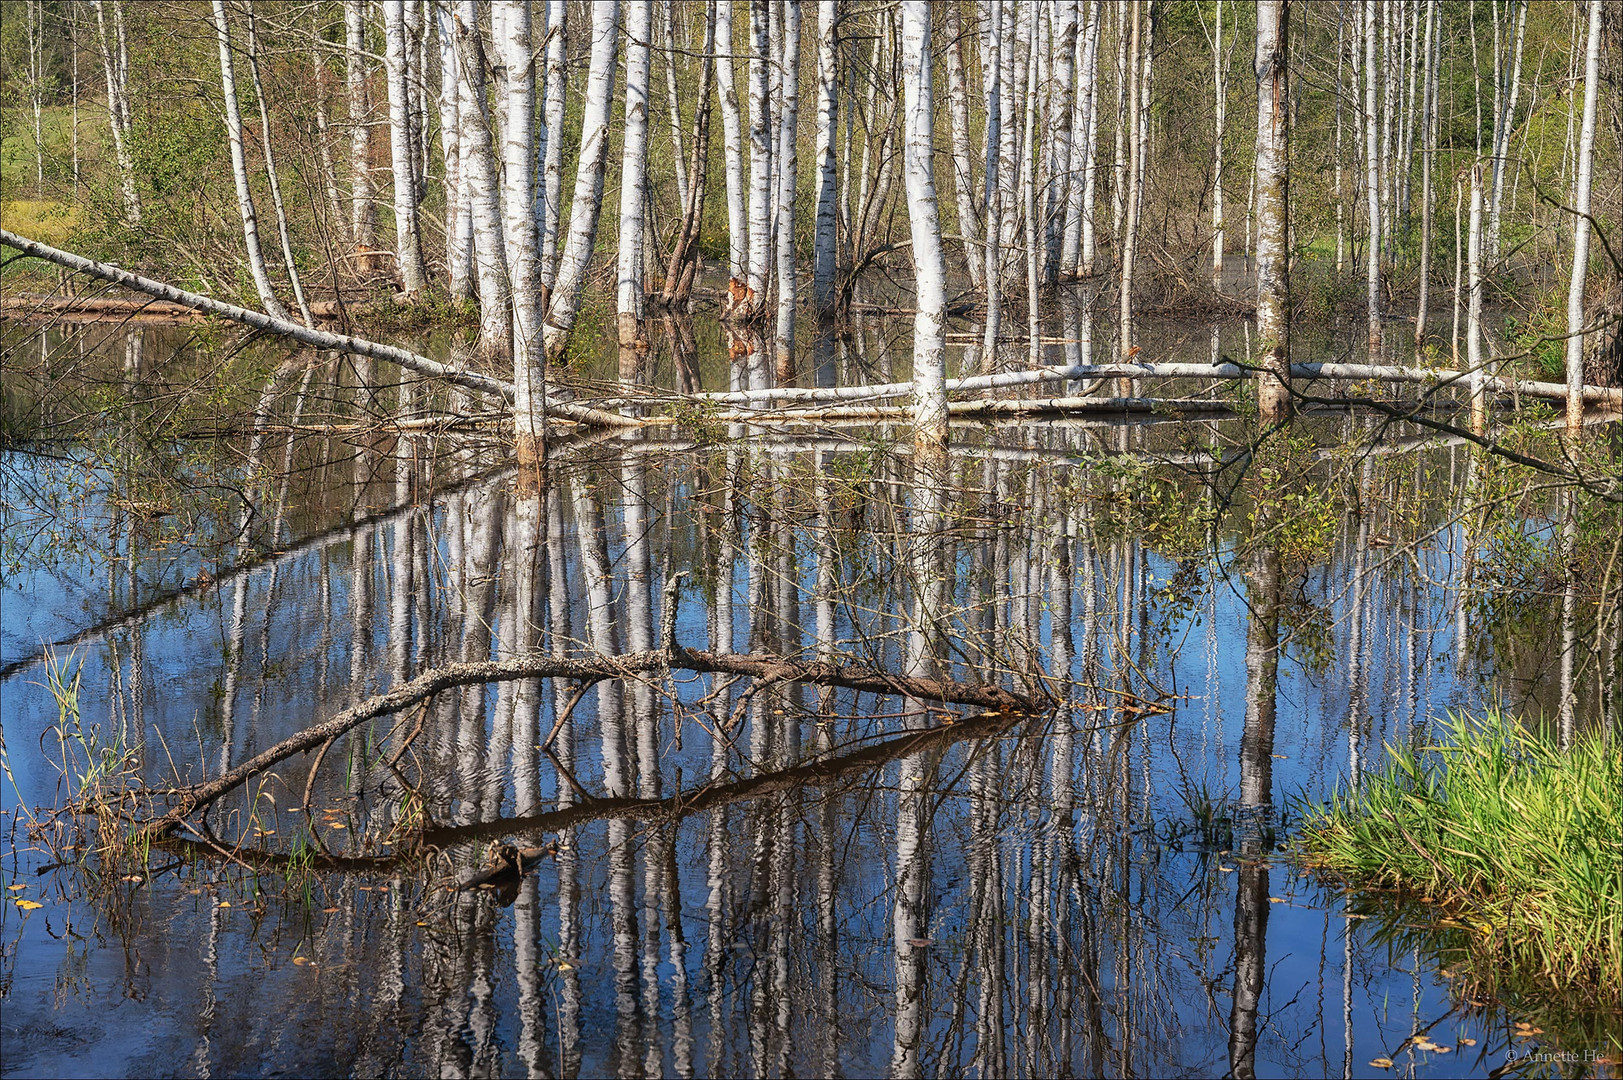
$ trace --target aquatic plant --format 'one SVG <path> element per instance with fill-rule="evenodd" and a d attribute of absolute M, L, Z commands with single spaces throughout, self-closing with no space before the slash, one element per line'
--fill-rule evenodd
<path fill-rule="evenodd" d="M 1433 906 L 1438 931 L 1460 931 L 1474 981 L 1518 988 L 1519 993 L 1617 1008 L 1623 959 L 1623 832 L 1619 825 L 1623 796 L 1623 754 L 1608 728 L 1594 728 L 1571 739 L 1568 747 L 1496 710 L 1477 718 L 1455 714 L 1439 724 L 1439 741 L 1418 749 L 1389 746 L 1386 766 L 1349 788 L 1338 786 L 1327 803 L 1305 807 L 1296 853 L 1308 866 L 1358 888 L 1397 889 L 1401 898 Z"/>

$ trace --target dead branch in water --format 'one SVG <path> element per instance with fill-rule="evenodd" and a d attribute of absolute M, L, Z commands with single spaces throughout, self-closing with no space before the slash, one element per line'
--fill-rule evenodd
<path fill-rule="evenodd" d="M 668 670 L 745 675 L 775 682 L 804 682 L 932 702 L 973 706 L 1008 713 L 1041 711 L 1048 703 L 1003 688 L 897 675 L 857 664 L 798 660 L 765 654 L 725 655 L 674 647 L 616 656 L 565 657 L 552 654 L 532 654 L 501 661 L 453 663 L 427 672 L 386 692 L 359 703 L 259 753 L 216 778 L 179 790 L 177 802 L 166 812 L 143 823 L 136 834 L 145 840 L 158 838 L 259 773 L 296 754 L 315 749 L 371 719 L 392 714 L 454 687 L 531 678 L 566 678 L 595 681 Z"/>

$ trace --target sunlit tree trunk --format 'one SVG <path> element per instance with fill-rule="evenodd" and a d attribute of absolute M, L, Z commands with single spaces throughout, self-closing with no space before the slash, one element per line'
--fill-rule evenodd
<path fill-rule="evenodd" d="M 1471 190 L 1470 221 L 1467 244 L 1468 282 L 1467 327 L 1467 366 L 1470 373 L 1471 401 L 1471 418 L 1473 429 L 1480 434 L 1485 428 L 1485 389 L 1483 365 L 1481 313 L 1483 288 L 1482 267 L 1484 193 L 1483 188 L 1482 163 L 1479 159 L 1471 171 Z"/>
<path fill-rule="evenodd" d="M 733 0 L 718 0 L 716 23 L 718 81 L 723 125 L 725 179 L 728 219 L 729 277 L 742 285 L 748 275 L 748 223 L 742 145 L 742 127 L 734 63 Z"/>
<path fill-rule="evenodd" d="M 913 367 L 915 460 L 933 477 L 944 473 L 947 441 L 947 416 L 945 378 L 945 268 L 933 171 L 933 121 L 934 111 L 931 46 L 931 7 L 925 0 L 907 0 L 902 5 L 902 50 L 904 105 L 904 163 L 916 288 Z"/>
<path fill-rule="evenodd" d="M 1378 129 L 1377 124 L 1377 66 L 1376 62 L 1377 0 L 1365 0 L 1363 25 L 1364 45 L 1364 114 L 1367 226 L 1368 241 L 1366 255 L 1368 346 L 1370 363 L 1379 363 L 1381 356 L 1381 269 L 1380 265 L 1381 221 Z"/>
<path fill-rule="evenodd" d="M 651 70 L 649 42 L 652 28 L 652 0 L 628 0 L 626 11 L 626 78 L 618 244 L 617 293 L 617 321 L 620 346 L 627 349 L 639 343 L 644 309 L 643 244 Z"/>
<path fill-rule="evenodd" d="M 1125 74 L 1128 81 L 1127 105 L 1122 122 L 1132 125 L 1132 134 L 1128 141 L 1128 161 L 1124 179 L 1127 186 L 1122 225 L 1119 235 L 1119 318 L 1120 354 L 1124 360 L 1133 353 L 1133 320 L 1132 293 L 1137 229 L 1140 212 L 1140 185 L 1138 181 L 1143 153 L 1143 131 L 1139 123 L 1142 82 L 1138 75 L 1142 40 L 1142 16 L 1140 0 L 1132 0 L 1126 16 L 1130 21 L 1128 52 Z"/>
<path fill-rule="evenodd" d="M 313 326 L 313 320 L 298 273 L 290 238 L 287 214 L 283 200 L 275 162 L 267 104 L 259 69 L 256 29 L 253 2 L 246 0 L 247 56 L 251 78 L 260 119 L 261 148 L 264 156 L 267 179 L 275 216 L 282 255 L 288 272 L 289 280 L 302 320 L 306 326 Z"/>
<path fill-rule="evenodd" d="M 1591 194 L 1598 93 L 1600 78 L 1599 64 L 1601 43 L 1602 0 L 1588 0 L 1588 32 L 1585 56 L 1585 88 L 1582 124 L 1576 151 L 1576 181 L 1573 199 L 1575 213 L 1572 268 L 1567 305 L 1566 378 L 1568 390 L 1567 405 L 1567 429 L 1569 436 L 1578 434 L 1584 410 L 1582 397 L 1585 314 L 1584 298 L 1589 252 Z"/>
<path fill-rule="evenodd" d="M 618 42 L 618 0 L 607 0 L 592 5 L 592 44 L 576 178 L 572 200 L 569 232 L 551 299 L 544 332 L 548 356 L 560 355 L 577 316 L 581 289 L 592 254 L 601 210 Z"/>
<path fill-rule="evenodd" d="M 226 10 L 222 0 L 213 0 L 213 15 L 219 54 L 226 123 L 239 211 L 249 267 L 264 310 L 273 317 L 287 319 L 287 311 L 275 297 L 259 241 L 257 217 L 249 185 L 244 150 L 241 118 L 236 95 L 232 49 Z"/>
<path fill-rule="evenodd" d="M 1094 0 L 1085 49 L 1082 80 L 1086 96 L 1086 143 L 1080 229 L 1079 273 L 1091 277 L 1095 272 L 1096 250 L 1095 200 L 1098 163 L 1099 96 L 1098 89 L 1098 51 L 1103 13 L 1100 0 Z"/>
<path fill-rule="evenodd" d="M 1492 184 L 1489 198 L 1485 256 L 1490 265 L 1497 263 L 1500 255 L 1500 236 L 1504 197 L 1504 172 L 1509 153 L 1520 89 L 1522 59 L 1528 4 L 1523 0 L 1519 3 L 1514 38 L 1514 58 L 1508 66 L 1496 52 L 1496 107 L 1492 169 Z M 1509 79 L 1502 94 L 1498 88 Z"/>
<path fill-rule="evenodd" d="M 480 349 L 489 356 L 506 355 L 511 347 L 511 322 L 506 308 L 510 299 L 498 191 L 498 179 L 490 129 L 486 114 L 486 59 L 478 18 L 478 0 L 457 0 L 456 19 L 457 49 L 459 60 L 459 131 L 463 189 L 473 220 L 473 258 L 480 310 Z"/>
<path fill-rule="evenodd" d="M 837 228 L 838 206 L 837 167 L 834 144 L 838 125 L 838 28 L 839 0 L 818 0 L 818 94 L 815 156 L 818 174 L 814 234 L 813 290 L 814 304 L 820 320 L 826 321 L 832 317 L 835 307 L 835 277 L 837 265 Z M 967 166 L 967 119 L 964 132 L 966 146 L 961 160 L 957 154 L 958 115 L 954 112 L 955 177 Z M 966 228 L 962 219 L 973 220 L 973 212 L 964 193 L 967 183 L 966 173 L 960 186 L 960 229 Z M 973 249 L 970 259 L 973 280 L 980 280 Z"/>
<path fill-rule="evenodd" d="M 950 120 L 954 189 L 956 199 L 959 232 L 965 247 L 967 267 L 972 287 L 979 289 L 983 283 L 984 263 L 980 246 L 980 226 L 978 206 L 974 191 L 974 171 L 971 151 L 968 94 L 963 58 L 963 34 L 961 4 L 949 3 L 942 8 L 946 36 L 947 86 Z"/>
<path fill-rule="evenodd" d="M 409 58 L 406 30 L 405 0 L 382 0 L 385 32 L 385 53 L 393 182 L 393 198 L 396 229 L 396 260 L 403 290 L 408 294 L 420 293 L 426 286 L 417 209 L 418 201 L 410 117 Z"/>
<path fill-rule="evenodd" d="M 1289 352 L 1290 311 L 1287 238 L 1289 194 L 1288 0 L 1259 0 L 1255 64 L 1258 112 L 1256 147 L 1257 198 L 1257 254 L 1259 363 L 1265 372 L 1258 381 L 1259 409 L 1264 422 L 1278 423 L 1291 414 Z"/>
<path fill-rule="evenodd" d="M 1038 165 L 1043 155 L 1033 152 L 1037 137 L 1039 58 L 1039 12 L 1034 8 L 1023 21 L 1026 38 L 1020 45 L 1026 56 L 1025 131 L 1022 141 L 1021 172 L 1021 189 L 1024 223 L 1028 325 L 1028 353 L 1032 366 L 1038 366 L 1041 361 L 1041 345 L 1039 299 L 1039 258 L 1037 213 Z"/>
<path fill-rule="evenodd" d="M 506 265 L 511 291 L 514 388 L 513 417 L 517 458 L 522 464 L 539 461 L 544 444 L 545 358 L 541 334 L 542 312 L 538 236 L 535 215 L 535 61 L 540 54 L 532 35 L 530 0 L 495 0 L 492 24 L 501 27 L 501 38 L 494 43 L 506 72 L 503 147 L 503 232 Z"/>
<path fill-rule="evenodd" d="M 329 228 L 335 228 L 344 218 L 331 143 L 330 119 L 328 107 L 327 82 L 328 71 L 326 61 L 321 51 L 322 39 L 319 22 L 313 19 L 310 40 L 310 57 L 314 79 L 312 90 L 317 148 L 330 223 Z"/>
<path fill-rule="evenodd" d="M 1428 322 L 1429 278 L 1431 266 L 1431 238 L 1435 200 L 1433 180 L 1437 147 L 1436 51 L 1439 47 L 1436 0 L 1428 0 L 1425 14 L 1424 69 L 1421 80 L 1423 101 L 1421 113 L 1422 165 L 1422 221 L 1415 343 L 1418 347 L 1423 344 Z"/>
<path fill-rule="evenodd" d="M 661 25 L 665 57 L 664 62 L 667 102 L 671 129 L 670 133 L 678 204 L 685 207 L 688 201 L 690 179 L 683 167 L 687 159 L 683 143 L 681 114 L 676 71 L 677 63 L 673 5 L 671 0 L 661 0 Z"/>
<path fill-rule="evenodd" d="M 758 317 L 764 309 L 771 253 L 771 196 L 773 159 L 771 142 L 769 65 L 770 61 L 769 8 L 766 0 L 749 0 L 749 130 L 750 152 L 749 235 L 746 283 L 750 292 L 735 313 L 749 320 Z"/>
<path fill-rule="evenodd" d="M 778 181 L 777 208 L 777 313 L 775 339 L 775 364 L 780 385 L 792 381 L 794 374 L 794 324 L 797 293 L 795 278 L 795 199 L 797 176 L 798 78 L 802 13 L 800 0 L 786 0 L 783 7 L 782 100 L 775 165 Z"/>
<path fill-rule="evenodd" d="M 125 211 L 126 225 L 135 226 L 141 223 L 141 202 L 136 181 L 134 161 L 130 142 L 132 127 L 128 80 L 127 38 L 124 17 L 124 7 L 120 0 L 111 0 L 110 6 L 102 0 L 93 0 L 97 24 L 97 48 L 102 62 L 107 89 L 109 118 Z M 105 9 L 108 5 L 112 8 L 113 36 L 109 37 Z"/>
<path fill-rule="evenodd" d="M 985 142 L 985 212 L 983 233 L 985 266 L 984 279 L 987 303 L 983 364 L 988 371 L 995 369 L 1001 308 L 1000 240 L 1002 231 L 1001 158 L 1002 92 L 1002 60 L 1003 41 L 1001 32 L 1003 0 L 983 0 L 988 31 L 982 57 L 983 82 L 987 111 L 984 134 Z"/>
<path fill-rule="evenodd" d="M 546 0 L 548 18 L 545 45 L 545 73 L 543 118 L 546 140 L 539 191 L 539 209 L 538 218 L 541 280 L 544 290 L 550 290 L 555 282 L 558 270 L 558 243 L 561 215 L 561 197 L 567 81 L 565 67 L 567 0 Z"/>
<path fill-rule="evenodd" d="M 1071 204 L 1070 192 L 1081 186 L 1077 167 L 1084 155 L 1078 152 L 1077 141 L 1083 133 L 1074 124 L 1079 111 L 1075 108 L 1078 30 L 1077 0 L 1062 0 L 1052 13 L 1055 19 L 1050 47 L 1054 72 L 1052 94 L 1053 131 L 1045 133 L 1044 143 L 1051 134 L 1053 168 L 1047 187 L 1044 216 L 1046 249 L 1045 280 L 1051 285 L 1059 281 L 1063 259 L 1066 216 L 1065 209 Z M 1063 270 L 1068 277 L 1073 271 L 1074 262 Z"/>
<path fill-rule="evenodd" d="M 662 300 L 668 309 L 679 299 L 685 302 L 691 296 L 693 280 L 698 270 L 698 244 L 708 184 L 708 166 L 711 136 L 711 113 L 717 63 L 715 44 L 717 0 L 708 0 L 701 60 L 701 71 L 694 116 L 693 143 L 690 162 L 678 164 L 687 170 L 689 180 L 681 227 L 670 251 Z"/>
<path fill-rule="evenodd" d="M 369 256 L 376 246 L 376 212 L 370 166 L 371 105 L 369 84 L 370 64 L 366 52 L 366 0 L 344 0 L 347 66 L 346 81 L 351 139 L 350 179 L 351 183 L 351 237 L 364 268 L 369 268 Z"/>
<path fill-rule="evenodd" d="M 1214 90 L 1213 195 L 1212 219 L 1213 227 L 1213 241 L 1211 275 L 1214 289 L 1221 289 L 1224 263 L 1223 172 L 1223 152 L 1226 111 L 1226 67 L 1222 53 L 1222 0 L 1215 5 L 1213 34 L 1211 38 Z M 1339 137 L 1339 88 L 1338 84 L 1337 131 Z M 1340 238 L 1339 201 L 1338 203 L 1338 251 Z M 1338 195 L 1339 191 L 1339 162 L 1338 158 Z"/>
<path fill-rule="evenodd" d="M 472 214 L 464 188 L 461 144 L 460 53 L 456 35 L 454 11 L 449 3 L 438 3 L 436 7 L 436 28 L 438 33 L 441 71 L 439 98 L 440 132 L 443 161 L 443 185 L 446 205 L 444 226 L 446 249 L 446 264 L 449 292 L 454 301 L 473 298 L 472 259 Z"/>
<path fill-rule="evenodd" d="M 28 60 L 27 90 L 33 118 L 33 143 L 36 162 L 36 198 L 44 198 L 43 171 L 42 100 L 45 82 L 44 67 L 44 15 L 41 0 L 25 0 L 25 25 Z"/>
<path fill-rule="evenodd" d="M 1335 266 L 1338 277 L 1345 272 L 1346 258 L 1346 237 L 1345 222 L 1346 214 L 1343 154 L 1344 74 L 1345 63 L 1344 18 L 1345 3 L 1341 2 L 1337 8 L 1337 62 L 1336 66 L 1334 138 L 1332 153 L 1334 169 L 1336 232 Z"/>

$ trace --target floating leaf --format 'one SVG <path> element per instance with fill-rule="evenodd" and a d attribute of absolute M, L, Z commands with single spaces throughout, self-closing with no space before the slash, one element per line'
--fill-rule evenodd
<path fill-rule="evenodd" d="M 26 884 L 14 884 L 7 887 L 9 891 L 17 891 L 26 890 Z"/>
<path fill-rule="evenodd" d="M 1422 1037 L 1414 1040 L 1413 1044 L 1414 1048 L 1423 1051 L 1431 1051 L 1437 1049 L 1437 1045 L 1428 1039 Z"/>
<path fill-rule="evenodd" d="M 292 959 L 293 964 L 302 966 L 310 963 L 307 957 L 297 956 Z"/>
<path fill-rule="evenodd" d="M 1452 1051 L 1452 1047 L 1445 1045 L 1433 1045 L 1432 1050 L 1437 1053 L 1442 1054 L 1448 1053 Z"/>
<path fill-rule="evenodd" d="M 1465 1037 L 1459 1037 L 1458 1042 L 1465 1046 L 1474 1046 L 1478 1043 L 1476 1039 Z"/>
<path fill-rule="evenodd" d="M 222 900 L 218 906 L 222 908 L 229 908 L 232 906 L 230 902 Z"/>
<path fill-rule="evenodd" d="M 1375 1068 L 1388 1069 L 1393 1068 L 1393 1061 L 1386 1057 L 1377 1057 L 1369 1062 L 1370 1066 Z"/>
<path fill-rule="evenodd" d="M 41 908 L 43 904 L 31 900 L 23 899 L 18 899 L 14 901 L 16 906 L 25 911 L 29 911 Z"/>
<path fill-rule="evenodd" d="M 1269 897 L 1269 903 L 1287 903 L 1289 902 L 1287 898 L 1279 897 Z"/>

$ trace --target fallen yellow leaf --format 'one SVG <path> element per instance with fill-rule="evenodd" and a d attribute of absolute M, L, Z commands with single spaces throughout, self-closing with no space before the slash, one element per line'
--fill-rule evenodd
<path fill-rule="evenodd" d="M 1288 903 L 1287 898 L 1279 897 L 1269 897 L 1269 903 Z"/>
<path fill-rule="evenodd" d="M 1370 1066 L 1375 1068 L 1388 1069 L 1393 1068 L 1393 1063 L 1391 1059 L 1384 1057 L 1377 1057 L 1369 1062 Z"/>
<path fill-rule="evenodd" d="M 1452 1052 L 1452 1047 L 1444 1045 L 1434 1045 L 1432 1048 L 1433 1051 L 1440 1054 Z"/>
<path fill-rule="evenodd" d="M 41 908 L 42 904 L 31 900 L 21 899 L 14 900 L 16 906 L 25 911 L 29 911 Z"/>
<path fill-rule="evenodd" d="M 14 884 L 7 887 L 9 891 L 15 891 L 26 890 L 27 886 L 24 884 Z"/>
<path fill-rule="evenodd" d="M 292 962 L 296 965 L 306 965 L 310 963 L 309 959 L 302 956 L 298 956 L 293 958 Z"/>
<path fill-rule="evenodd" d="M 222 908 L 228 908 L 232 906 L 229 901 L 221 901 L 218 906 Z"/>
<path fill-rule="evenodd" d="M 1418 1038 L 1413 1043 L 1414 1048 L 1423 1051 L 1431 1051 L 1437 1049 L 1437 1045 L 1428 1039 L 1422 1038 Z"/>
<path fill-rule="evenodd" d="M 1458 1039 L 1459 1043 L 1466 1046 L 1475 1046 L 1478 1041 L 1472 1038 L 1462 1037 Z"/>

